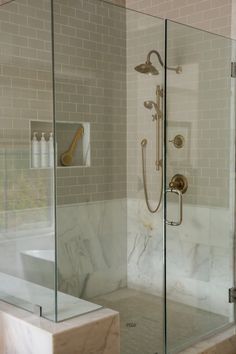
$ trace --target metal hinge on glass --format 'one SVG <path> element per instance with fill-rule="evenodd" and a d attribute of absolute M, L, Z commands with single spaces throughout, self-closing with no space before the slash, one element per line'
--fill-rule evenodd
<path fill-rule="evenodd" d="M 236 62 L 231 62 L 231 76 L 232 78 L 236 78 Z"/>
<path fill-rule="evenodd" d="M 229 291 L 229 303 L 236 303 L 236 288 L 230 288 Z"/>

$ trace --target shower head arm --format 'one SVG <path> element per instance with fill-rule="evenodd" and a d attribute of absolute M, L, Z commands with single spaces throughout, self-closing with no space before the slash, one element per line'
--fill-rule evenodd
<path fill-rule="evenodd" d="M 152 54 L 156 54 L 156 56 L 157 56 L 160 63 L 163 68 L 164 66 L 164 64 L 162 60 L 161 56 L 159 52 L 155 50 L 152 50 L 148 53 L 147 58 L 147 62 L 150 63 L 151 63 L 151 60 L 150 59 Z"/>
<path fill-rule="evenodd" d="M 152 54 L 156 54 L 156 56 L 157 56 L 160 63 L 163 68 L 165 67 L 162 59 L 160 54 L 159 52 L 155 50 L 152 50 L 148 53 L 147 58 L 147 63 L 151 63 L 151 56 Z M 167 66 L 166 68 L 169 70 L 175 71 L 178 74 L 182 72 L 182 70 L 181 66 L 173 67 L 169 67 Z"/>

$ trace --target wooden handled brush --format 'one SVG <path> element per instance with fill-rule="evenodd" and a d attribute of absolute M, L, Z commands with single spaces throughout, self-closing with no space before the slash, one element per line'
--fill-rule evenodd
<path fill-rule="evenodd" d="M 79 127 L 77 131 L 68 150 L 61 155 L 60 160 L 62 165 L 65 166 L 71 166 L 73 161 L 74 153 L 78 143 L 79 139 L 81 139 L 84 133 L 84 129 L 83 127 Z"/>

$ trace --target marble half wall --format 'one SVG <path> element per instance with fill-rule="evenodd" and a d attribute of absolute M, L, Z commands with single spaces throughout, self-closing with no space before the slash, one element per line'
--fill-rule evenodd
<path fill-rule="evenodd" d="M 127 286 L 127 204 L 126 199 L 116 199 L 112 200 L 57 206 L 57 243 L 58 287 L 61 292 L 80 298 L 89 299 Z M 55 257 L 55 250 L 54 233 L 52 229 L 40 228 L 36 230 L 28 229 L 17 234 L 9 233 L 0 239 L 0 271 L 7 275 L 13 276 L 50 289 L 54 289 Z M 16 295 L 15 289 L 11 295 Z"/>
<path fill-rule="evenodd" d="M 59 290 L 76 297 L 90 300 L 94 297 L 108 293 L 124 287 L 132 288 L 159 296 L 163 296 L 163 247 L 162 212 L 153 215 L 148 212 L 143 199 L 130 199 L 118 199 L 61 206 L 57 207 L 57 230 L 58 260 Z M 167 291 L 169 299 L 202 309 L 206 309 L 230 317 L 232 308 L 228 301 L 228 290 L 233 284 L 233 216 L 230 208 L 199 206 L 184 203 L 184 223 L 178 227 L 168 227 L 166 236 L 167 256 Z M 19 258 L 18 267 L 21 271 L 16 274 L 14 270 L 10 274 L 35 282 L 34 273 L 30 279 Z M 46 237 L 39 240 L 38 249 L 53 248 L 53 242 Z M 168 219 L 176 219 L 177 209 L 176 203 L 168 203 Z M 23 248 L 32 250 L 35 240 L 28 244 Z M 8 246 L 5 250 L 5 255 L 10 257 L 10 250 Z M 47 273 L 52 275 L 54 264 L 52 260 L 51 269 Z M 29 267 L 33 273 L 34 266 Z"/>
<path fill-rule="evenodd" d="M 167 227 L 166 243 L 167 253 L 167 289 L 168 299 L 231 317 L 233 308 L 228 302 L 228 290 L 233 284 L 233 218 L 230 209 L 195 206 L 187 203 L 184 207 L 184 217 L 183 224 L 178 227 Z M 129 199 L 127 208 L 128 216 L 128 287 L 161 296 L 163 292 L 163 249 L 162 212 L 153 215 L 148 212 L 143 199 Z M 174 203 L 168 203 L 168 219 L 176 218 L 177 205 Z"/>
<path fill-rule="evenodd" d="M 119 333 L 119 316 L 117 312 L 107 309 L 102 309 L 86 315 L 77 317 L 60 323 L 54 323 L 7 304 L 0 301 L 0 354 L 7 354 L 11 353 L 18 354 L 67 354 L 71 353 L 78 354 L 86 353 L 97 354 L 120 354 Z"/>
<path fill-rule="evenodd" d="M 59 289 L 63 292 L 70 294 L 77 297 L 88 299 L 116 290 L 127 285 L 127 231 L 126 224 L 127 222 L 126 199 L 116 199 L 114 200 L 58 206 L 57 210 L 57 229 Z"/>
<path fill-rule="evenodd" d="M 142 199 L 128 199 L 127 215 L 128 241 L 127 259 L 128 265 L 128 287 L 156 295 L 163 296 L 163 242 L 162 219 L 162 210 L 156 214 L 151 214 L 147 209 Z"/>

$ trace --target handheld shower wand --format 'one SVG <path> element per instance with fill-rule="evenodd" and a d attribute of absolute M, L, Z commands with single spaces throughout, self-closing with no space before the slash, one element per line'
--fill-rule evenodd
<path fill-rule="evenodd" d="M 162 135 L 162 126 L 163 116 L 161 99 L 163 98 L 163 91 L 159 85 L 158 85 L 156 89 L 156 102 L 149 100 L 144 102 L 144 107 L 150 110 L 154 109 L 156 113 L 152 115 L 153 119 L 156 123 L 156 159 L 155 163 L 156 167 L 156 170 L 161 172 L 161 187 L 160 191 L 159 200 L 156 207 L 152 208 L 150 204 L 149 199 L 147 188 L 146 163 L 146 149 L 148 142 L 146 138 L 142 139 L 141 143 L 142 157 L 142 171 L 144 191 L 145 199 L 148 210 L 152 213 L 156 213 L 159 209 L 161 205 L 163 189 L 163 162 L 161 157 Z M 154 54 L 156 55 L 161 66 L 164 68 L 166 68 L 159 52 L 155 50 L 151 50 L 147 55 L 146 62 L 139 65 L 134 68 L 140 73 L 151 75 L 158 75 L 159 73 L 156 67 L 152 65 L 151 59 L 151 55 Z M 183 71 L 181 66 L 176 67 L 167 67 L 166 66 L 167 70 L 175 71 L 176 74 L 179 74 Z"/>
<path fill-rule="evenodd" d="M 156 213 L 159 209 L 161 204 L 162 199 L 163 179 L 163 174 L 161 154 L 160 152 L 162 143 L 162 127 L 161 123 L 163 118 L 163 115 L 161 109 L 161 98 L 163 98 L 163 91 L 158 84 L 156 91 L 156 102 L 152 101 L 144 101 L 144 107 L 150 110 L 154 108 L 156 112 L 153 116 L 153 121 L 156 121 L 156 159 L 155 163 L 157 171 L 161 170 L 161 187 L 158 204 L 155 208 L 152 208 L 150 204 L 149 199 L 147 188 L 146 164 L 146 148 L 148 143 L 147 139 L 142 139 L 141 143 L 142 155 L 142 171 L 144 191 L 145 199 L 148 210 L 152 213 Z"/>

